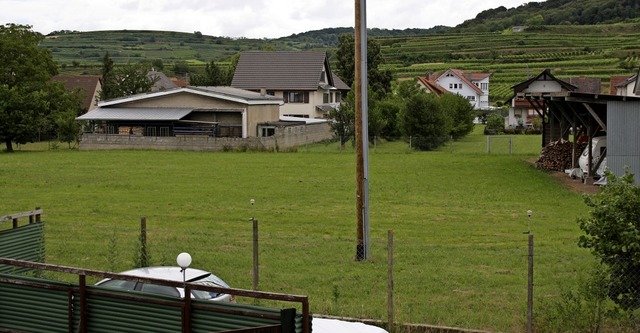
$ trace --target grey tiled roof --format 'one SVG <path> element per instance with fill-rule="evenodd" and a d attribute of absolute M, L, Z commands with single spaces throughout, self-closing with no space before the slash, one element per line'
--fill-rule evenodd
<path fill-rule="evenodd" d="M 155 81 L 151 91 L 159 91 L 173 89 L 179 87 L 175 83 L 168 78 L 164 73 L 155 71 L 150 71 L 147 73 L 147 77 Z"/>
<path fill-rule="evenodd" d="M 184 117 L 194 110 L 191 108 L 109 108 L 99 107 L 75 119 L 81 120 L 154 120 L 177 121 Z"/>
<path fill-rule="evenodd" d="M 322 71 L 325 65 L 329 70 L 329 65 L 326 52 L 314 51 L 299 51 L 297 52 L 281 51 L 279 52 L 243 52 L 240 56 L 232 82 L 231 86 L 244 89 L 257 90 L 264 88 L 270 90 L 317 90 L 321 77 Z M 330 78 L 330 84 L 333 85 L 332 78 Z"/>
<path fill-rule="evenodd" d="M 336 74 L 332 72 L 333 79 L 334 83 L 334 87 L 335 87 L 339 90 L 350 90 L 350 87 Z"/>

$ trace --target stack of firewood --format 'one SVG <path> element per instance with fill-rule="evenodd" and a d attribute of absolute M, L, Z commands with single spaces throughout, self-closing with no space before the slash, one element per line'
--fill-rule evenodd
<path fill-rule="evenodd" d="M 543 149 L 541 154 L 536 162 L 536 167 L 542 169 L 553 171 L 563 171 L 572 167 L 572 156 L 573 142 L 562 139 L 550 143 Z M 575 154 L 576 161 L 586 146 L 586 143 L 580 143 L 576 145 L 576 156 Z"/>

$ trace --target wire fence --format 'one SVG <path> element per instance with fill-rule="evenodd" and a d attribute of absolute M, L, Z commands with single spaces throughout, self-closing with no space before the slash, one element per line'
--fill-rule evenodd
<path fill-rule="evenodd" d="M 368 148 L 371 153 L 393 153 L 419 151 L 442 150 L 450 149 L 451 145 L 458 142 L 452 138 L 447 136 L 443 137 L 423 137 L 419 136 L 399 137 L 386 137 L 370 136 L 368 142 Z M 492 136 L 486 136 L 486 140 L 471 142 L 465 141 L 465 145 L 468 152 L 497 155 L 508 155 L 516 153 L 539 153 L 541 149 L 540 144 L 534 145 L 534 149 L 529 149 L 529 142 L 536 140 L 532 136 L 516 135 L 517 136 L 505 135 L 496 135 Z M 304 151 L 323 151 L 346 152 L 353 152 L 357 149 L 355 140 L 341 138 L 338 138 L 318 144 L 308 144 L 297 149 Z"/>
<path fill-rule="evenodd" d="M 640 268 L 623 272 L 614 272 L 597 263 L 590 254 L 581 251 L 560 253 L 543 239 L 534 242 L 534 236 L 524 229 L 522 241 L 492 241 L 478 242 L 474 240 L 454 244 L 432 243 L 405 249 L 401 239 L 397 239 L 391 247 L 396 251 L 390 263 L 393 272 L 387 285 L 393 292 L 393 304 L 387 307 L 394 312 L 387 315 L 396 324 L 388 327 L 390 332 L 457 331 L 466 332 L 640 332 L 640 319 L 636 310 L 640 305 Z M 412 297 L 411 288 L 420 288 L 420 298 Z M 425 324 L 409 324 L 405 323 L 429 323 Z"/>

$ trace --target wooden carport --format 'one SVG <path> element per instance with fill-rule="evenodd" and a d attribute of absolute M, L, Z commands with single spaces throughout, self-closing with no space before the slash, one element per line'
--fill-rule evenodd
<path fill-rule="evenodd" d="M 593 163 L 591 154 L 592 148 L 592 137 L 606 135 L 609 130 L 607 126 L 607 114 L 610 102 L 631 100 L 640 102 L 640 98 L 623 96 L 582 93 L 569 91 L 548 93 L 526 92 L 516 94 L 515 98 L 519 100 L 527 100 L 543 120 L 542 147 L 560 139 L 569 140 L 570 134 L 573 138 L 573 150 L 572 167 L 575 167 L 580 152 L 576 151 L 576 138 L 586 138 L 588 143 L 589 159 L 589 167 L 588 177 L 592 176 L 601 164 L 603 158 Z M 605 151 L 602 157 L 607 156 Z"/>

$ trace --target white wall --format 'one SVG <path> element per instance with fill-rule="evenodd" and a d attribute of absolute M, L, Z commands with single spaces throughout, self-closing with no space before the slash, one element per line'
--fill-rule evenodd
<path fill-rule="evenodd" d="M 558 82 L 554 81 L 534 81 L 534 82 L 530 84 L 528 88 L 522 91 L 523 92 L 528 92 L 532 93 L 539 92 L 560 92 L 562 91 L 562 87 Z"/>

